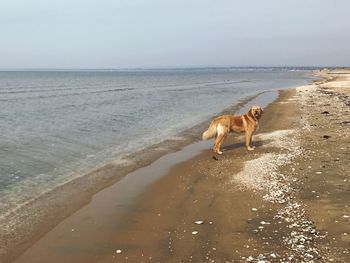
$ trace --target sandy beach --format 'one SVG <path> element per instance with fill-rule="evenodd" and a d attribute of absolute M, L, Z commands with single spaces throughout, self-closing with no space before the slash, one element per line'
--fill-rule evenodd
<path fill-rule="evenodd" d="M 266 108 L 258 132 L 253 138 L 256 149 L 250 152 L 245 149 L 242 136 L 233 133 L 226 142 L 223 156 L 214 155 L 211 150 L 212 141 L 201 141 L 186 145 L 200 136 L 195 136 L 181 145 L 182 149 L 163 156 L 159 151 L 156 161 L 143 160 L 144 167 L 130 173 L 130 170 L 118 171 L 111 167 L 107 172 L 128 174 L 111 183 L 107 175 L 100 178 L 105 181 L 90 200 L 91 192 L 85 192 L 76 183 L 67 188 L 67 202 L 76 195 L 82 196 L 66 213 L 71 216 L 45 218 L 40 233 L 23 243 L 17 241 L 18 246 L 9 248 L 1 254 L 0 262 L 34 263 L 51 262 L 250 262 L 349 262 L 350 254 L 350 161 L 350 70 L 340 69 L 314 72 L 321 79 L 308 85 L 280 91 L 277 99 Z M 64 211 L 66 207 L 53 207 L 48 209 Z"/>

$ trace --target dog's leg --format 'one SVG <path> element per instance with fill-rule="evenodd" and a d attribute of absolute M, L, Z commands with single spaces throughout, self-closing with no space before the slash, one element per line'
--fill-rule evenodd
<path fill-rule="evenodd" d="M 221 136 L 220 141 L 219 140 L 217 151 L 218 149 L 218 154 L 222 154 L 222 151 L 219 150 L 222 148 L 223 141 L 224 142 L 227 137 L 228 134 L 226 132 L 225 134 Z"/>
<path fill-rule="evenodd" d="M 246 135 L 245 138 L 246 146 L 249 151 L 255 150 L 253 149 L 256 148 L 251 146 L 252 138 L 252 134 L 254 133 L 247 131 L 245 135 Z"/>
<path fill-rule="evenodd" d="M 250 137 L 250 143 L 249 144 L 251 148 L 255 149 L 257 147 L 253 146 L 252 142 L 253 132 Z"/>
<path fill-rule="evenodd" d="M 220 143 L 222 136 L 223 135 L 219 135 L 215 140 L 214 147 L 213 145 L 213 150 L 215 153 L 222 154 L 222 152 L 220 150 Z"/>
<path fill-rule="evenodd" d="M 226 138 L 229 131 L 228 128 L 223 125 L 219 124 L 217 129 L 218 135 L 216 143 L 215 152 L 222 155 L 221 146 Z"/>
<path fill-rule="evenodd" d="M 218 135 L 216 135 L 213 146 L 212 150 L 216 153 L 217 151 L 217 147 L 219 139 Z"/>
<path fill-rule="evenodd" d="M 213 148 L 214 152 L 219 153 L 217 154 L 221 154 L 224 153 L 220 150 L 222 143 L 222 142 L 225 136 L 223 135 L 219 135 L 216 140 Z"/>
<path fill-rule="evenodd" d="M 216 137 L 214 142 L 212 150 L 216 153 L 217 152 L 216 148 L 217 150 L 217 142 L 218 144 L 217 140 L 218 142 L 218 138 Z"/>
<path fill-rule="evenodd" d="M 227 135 L 228 131 L 228 129 L 224 126 L 220 124 L 219 124 L 217 128 L 217 137 L 215 141 L 214 147 L 213 148 L 214 152 L 219 153 L 217 154 L 221 154 L 224 153 L 220 150 L 223 142 Z"/>

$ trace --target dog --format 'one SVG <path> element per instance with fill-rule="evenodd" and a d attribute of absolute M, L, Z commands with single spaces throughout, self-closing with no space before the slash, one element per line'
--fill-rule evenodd
<path fill-rule="evenodd" d="M 252 137 L 253 133 L 257 130 L 260 119 L 263 113 L 263 109 L 259 106 L 253 106 L 246 114 L 238 116 L 234 115 L 223 115 L 216 118 L 212 121 L 209 127 L 202 135 L 202 139 L 205 140 L 215 137 L 215 142 L 213 146 L 213 151 L 218 154 L 222 154 L 221 147 L 224 141 L 227 137 L 230 132 L 235 132 L 239 133 L 241 132 L 245 132 L 245 143 L 247 150 L 251 151 L 254 150 L 255 146 L 252 146 Z"/>

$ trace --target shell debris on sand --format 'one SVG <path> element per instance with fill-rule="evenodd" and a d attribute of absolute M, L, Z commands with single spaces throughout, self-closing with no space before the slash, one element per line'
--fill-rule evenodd
<path fill-rule="evenodd" d="M 262 147 L 278 148 L 278 151 L 261 154 L 258 158 L 245 162 L 242 171 L 232 176 L 232 182 L 244 189 L 248 189 L 261 194 L 264 200 L 272 203 L 281 204 L 276 213 L 273 219 L 277 221 L 283 221 L 287 224 L 283 231 L 288 234 L 284 236 L 282 244 L 286 249 L 284 254 L 271 253 L 261 254 L 257 257 L 249 256 L 244 258 L 246 262 L 274 262 L 278 260 L 281 262 L 293 262 L 298 259 L 302 262 L 314 262 L 314 259 L 319 257 L 319 252 L 314 242 L 319 236 L 312 223 L 307 218 L 303 203 L 296 201 L 295 195 L 296 189 L 293 189 L 292 185 L 297 179 L 290 174 L 283 174 L 279 169 L 292 163 L 294 159 L 303 154 L 304 150 L 301 146 L 301 141 L 302 134 L 310 132 L 312 129 L 308 121 L 303 119 L 301 128 L 292 130 L 280 130 L 268 133 L 257 135 L 258 139 L 269 142 Z M 267 222 L 261 221 L 258 229 L 262 231 Z M 311 84 L 307 89 L 312 89 Z M 252 211 L 257 211 L 253 208 Z"/>

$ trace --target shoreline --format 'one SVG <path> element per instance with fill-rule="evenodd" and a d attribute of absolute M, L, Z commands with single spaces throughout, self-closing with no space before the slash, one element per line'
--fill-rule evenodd
<path fill-rule="evenodd" d="M 201 154 L 190 157 L 190 155 L 185 155 L 177 157 L 183 161 L 179 164 L 172 163 L 170 171 L 159 171 L 160 168 L 156 166 L 152 172 L 156 171 L 164 175 L 160 179 L 156 177 L 156 181 L 146 188 L 146 190 L 140 197 L 135 200 L 136 205 L 128 204 L 120 210 L 124 210 L 125 214 L 119 216 L 125 218 L 120 221 L 126 221 L 128 222 L 121 225 L 117 224 L 118 226 L 112 227 L 117 229 L 117 233 L 121 234 L 121 238 L 113 238 L 113 248 L 122 248 L 123 254 L 123 259 L 130 260 L 132 257 L 132 251 L 137 252 L 137 250 L 130 249 L 131 244 L 127 245 L 123 244 L 124 240 L 131 235 L 136 236 L 137 243 L 133 244 L 136 248 L 136 244 L 139 246 L 145 242 L 145 238 L 149 238 L 146 232 L 151 228 L 155 221 L 161 226 L 164 226 L 164 229 L 156 231 L 157 233 L 170 232 L 166 231 L 172 223 L 176 225 L 177 223 L 174 222 L 174 219 L 167 217 L 157 221 L 157 217 L 151 217 L 147 211 L 149 208 L 150 203 L 153 208 L 153 203 L 159 204 L 154 206 L 157 209 L 161 209 L 166 204 L 164 200 L 157 200 L 160 198 L 154 193 L 160 193 L 167 194 L 171 193 L 174 182 L 179 182 L 181 178 L 178 174 L 185 173 L 189 170 L 189 177 L 194 177 L 194 181 L 188 181 L 182 186 L 186 185 L 191 187 L 197 185 L 196 180 L 202 181 L 201 177 L 194 173 L 198 173 L 198 169 L 193 171 L 193 163 L 200 162 L 207 168 L 201 168 L 203 173 L 208 173 L 209 171 L 212 176 L 214 171 L 210 171 L 210 167 L 208 167 L 206 162 L 211 163 L 216 161 L 212 161 L 210 151 L 204 149 L 210 149 L 211 142 L 204 146 L 205 142 L 201 142 L 198 144 L 203 144 L 203 149 L 197 149 L 201 151 L 205 150 Z M 277 135 L 281 135 L 281 137 L 276 137 L 281 138 L 287 136 L 295 136 L 291 133 L 288 133 L 288 131 L 284 134 L 272 133 L 276 130 L 287 130 L 292 125 L 298 128 L 299 121 L 298 117 L 299 115 L 305 118 L 304 114 L 301 109 L 311 105 L 302 105 L 301 108 L 293 108 L 293 104 L 299 103 L 299 99 L 300 95 L 299 93 L 303 93 L 305 88 L 307 90 L 309 86 L 313 87 L 326 84 L 331 82 L 337 79 L 337 77 L 334 77 L 335 73 L 325 74 L 325 72 L 322 72 L 322 76 L 318 76 L 325 78 L 322 80 L 318 80 L 313 83 L 309 85 L 296 88 L 294 92 L 292 91 L 295 89 L 289 90 L 280 91 L 280 95 L 277 100 L 272 103 L 268 108 L 267 113 L 271 116 L 271 109 L 277 109 L 281 112 L 272 113 L 275 118 L 280 119 L 277 124 L 270 120 L 263 119 L 263 124 L 259 133 L 262 133 L 262 136 L 258 135 L 257 139 L 258 149 L 260 146 L 262 151 L 264 151 L 265 144 L 269 145 L 271 140 L 274 140 L 271 137 L 271 133 L 274 137 Z M 230 197 L 234 196 L 240 200 L 249 200 L 249 204 L 255 207 L 261 206 L 262 207 L 261 211 L 259 208 L 259 214 L 258 216 L 261 220 L 262 216 L 264 221 L 260 221 L 261 222 L 266 222 L 270 223 L 274 219 L 271 217 L 271 213 L 270 209 L 275 210 L 275 205 L 266 204 L 261 198 L 260 194 L 261 190 L 259 187 L 255 190 L 248 187 L 241 183 L 241 184 L 236 183 L 236 185 L 241 185 L 240 187 L 241 189 L 235 189 L 236 193 L 232 193 L 232 189 L 227 190 L 227 186 L 223 186 L 223 190 L 230 192 L 223 195 L 229 195 Z M 227 168 L 232 169 L 237 172 L 234 174 L 237 174 L 245 168 L 243 165 L 248 161 L 247 158 L 253 157 L 253 159 L 259 159 L 257 157 L 263 153 L 261 152 L 254 152 L 254 154 L 246 156 L 246 154 L 242 148 L 242 144 L 240 143 L 236 144 L 237 136 L 235 136 L 226 144 L 230 144 L 225 148 L 228 152 L 229 156 L 224 156 L 224 159 L 220 166 L 213 169 L 215 172 L 215 169 L 222 169 L 223 166 L 227 166 Z M 247 225 L 247 219 L 249 221 L 248 225 L 251 226 L 256 224 L 256 229 L 258 229 L 259 222 L 252 216 L 250 211 L 241 212 L 247 208 L 243 206 L 237 206 L 239 213 L 240 211 L 240 216 L 238 216 L 238 219 L 234 217 L 234 221 L 240 219 L 240 223 L 236 226 L 238 232 L 243 233 L 242 231 L 246 231 Z M 108 256 L 112 256 L 112 258 L 116 258 L 115 252 L 111 247 L 107 252 L 103 246 L 98 248 L 100 250 L 91 250 L 99 255 L 95 261 L 91 259 L 91 262 L 110 262 L 111 258 Z M 33 249 L 31 248 L 20 257 L 18 262 L 41 262 L 39 261 L 34 261 L 32 256 L 35 255 L 35 251 L 40 251 L 48 258 L 46 259 L 52 259 L 50 255 L 40 249 L 38 250 L 38 245 L 40 248 L 40 245 L 34 244 Z M 294 251 L 291 246 L 291 256 L 295 252 L 299 256 L 303 255 L 305 261 L 309 256 L 305 255 L 310 255 L 313 257 L 315 257 L 322 252 L 325 253 L 322 249 L 318 250 L 313 250 L 314 254 L 310 253 L 306 253 L 302 254 L 303 250 L 297 247 Z M 171 249 L 165 253 L 162 248 L 162 252 L 161 254 L 163 258 L 160 259 L 165 260 L 175 261 L 179 259 L 186 258 L 184 255 L 177 255 L 176 254 L 177 258 L 172 256 Z M 236 259 L 240 262 L 256 262 L 253 260 L 258 260 L 258 255 L 247 255 L 240 253 Z M 266 252 L 261 254 L 266 258 L 268 258 L 267 252 L 270 249 L 265 247 L 267 245 L 260 241 L 255 240 L 253 241 L 257 241 L 255 249 L 260 249 L 261 252 Z M 312 237 L 316 240 L 311 243 L 320 243 L 324 242 L 327 238 L 322 239 L 319 237 L 326 234 L 318 230 L 315 233 L 315 237 Z M 43 239 L 49 240 L 48 244 L 55 246 L 59 243 L 56 235 L 56 240 L 51 234 L 51 238 L 46 236 L 50 235 L 44 235 Z M 103 203 L 108 202 L 111 198 L 117 192 L 112 190 L 110 195 L 107 194 L 108 198 L 105 197 L 100 200 L 100 206 L 104 206 Z M 299 210 L 300 214 L 308 213 L 313 214 L 314 212 L 308 210 L 308 207 L 315 204 L 309 204 L 305 207 L 303 207 L 303 210 Z M 216 255 L 214 258 L 217 259 L 229 259 L 227 250 L 225 253 Z M 157 257 L 153 255 L 158 255 L 158 259 L 160 255 L 160 251 L 156 251 L 154 248 L 153 250 L 149 248 L 152 253 L 149 253 L 152 258 L 157 258 Z M 220 224 L 215 228 L 220 228 L 221 225 L 222 229 L 231 227 L 228 222 L 224 222 Z M 306 218 L 303 222 L 308 225 L 310 231 L 316 228 L 310 223 L 305 223 L 311 221 Z M 291 169 L 290 164 L 286 164 L 284 168 L 283 164 L 279 169 L 287 169 L 289 174 Z M 59 227 L 63 226 L 63 230 L 65 227 L 70 230 L 69 223 L 61 222 Z M 230 158 L 238 158 L 240 164 L 242 165 L 233 164 Z M 298 189 L 302 187 L 294 182 L 290 182 L 293 190 L 294 186 L 301 192 L 303 192 Z M 266 150 L 271 152 L 278 151 L 278 149 L 276 149 L 270 145 Z M 99 206 L 95 206 L 95 207 L 91 209 L 92 215 L 98 211 L 99 211 Z M 189 238 L 185 244 L 192 244 L 193 240 L 193 236 L 189 236 L 192 238 L 186 237 L 182 238 Z M 188 251 L 189 249 L 180 245 L 176 250 L 178 251 L 181 250 Z M 136 252 L 134 260 L 143 260 L 143 255 L 136 255 Z M 274 234 L 274 238 L 278 238 L 279 242 L 283 242 L 282 236 Z M 289 118 L 288 113 L 292 116 L 291 120 L 285 121 L 287 120 L 281 120 L 282 116 Z M 256 251 L 251 247 L 255 247 L 250 244 L 246 246 L 250 247 L 244 249 L 250 251 Z M 178 211 L 175 214 L 170 212 L 175 218 L 180 216 L 182 213 Z M 63 255 L 58 255 L 57 262 L 62 262 L 62 257 L 65 253 L 63 251 Z M 141 229 L 142 234 L 133 233 L 135 228 L 137 229 Z M 156 245 L 158 241 L 154 240 L 153 245 L 159 250 L 159 245 L 160 244 Z M 208 218 L 205 222 L 213 222 L 216 224 L 213 218 Z M 300 198 L 301 193 L 297 193 L 292 199 L 296 198 Z M 81 242 L 81 236 L 76 242 L 81 243 L 80 245 L 84 245 L 84 242 Z M 78 213 L 79 214 L 82 209 L 79 209 L 78 212 L 74 214 L 74 216 L 69 216 L 68 219 L 73 217 Z M 278 244 L 274 243 L 272 247 L 276 247 L 276 251 L 278 251 Z M 229 218 L 232 218 L 232 215 L 225 213 L 222 213 Z M 200 261 L 207 256 L 200 254 Z M 253 239 L 255 235 L 259 237 L 263 237 L 263 235 L 260 236 L 260 232 L 259 231 L 257 235 L 253 234 Z M 211 182 L 210 185 L 215 186 L 217 182 L 214 178 L 215 183 Z M 283 252 L 276 252 L 276 255 L 281 256 Z M 203 196 L 203 191 L 199 191 L 198 195 Z M 300 162 L 298 155 L 294 159 Z M 175 194 L 175 196 L 181 198 L 181 194 Z M 116 216 L 116 211 L 112 211 L 112 215 Z M 72 238 L 64 237 L 71 241 L 75 240 Z M 272 235 L 270 232 L 270 236 L 265 236 L 268 240 Z M 101 234 L 102 241 L 106 237 Z M 238 238 L 240 236 L 236 236 L 236 239 L 242 241 L 242 239 Z M 171 242 L 174 242 L 174 237 L 170 238 Z M 79 256 L 75 261 L 71 262 L 79 262 Z M 220 178 L 218 181 L 222 183 L 223 178 Z M 283 232 L 284 236 L 291 233 Z M 74 242 L 70 244 L 74 247 L 76 245 Z M 246 192 L 242 195 L 242 188 Z M 288 228 L 288 224 L 281 224 Z M 190 257 L 187 257 L 188 261 L 192 261 Z M 105 189 L 101 191 L 98 193 L 106 192 Z M 111 210 L 113 210 L 113 204 L 108 204 L 111 205 Z M 252 237 L 248 234 L 247 240 Z M 303 200 L 302 205 L 308 201 Z M 271 240 L 269 245 L 271 246 L 273 242 Z M 85 255 L 88 259 L 90 259 L 89 255 Z M 316 95 L 310 94 L 311 98 Z M 294 246 L 301 246 L 303 245 L 297 244 Z M 308 249 L 312 249 L 315 247 L 308 247 Z M 264 188 L 264 185 L 261 185 L 260 188 Z M 295 209 L 297 208 L 292 206 L 291 209 Z M 249 229 L 248 233 L 249 232 L 255 229 Z M 34 240 L 31 240 L 31 243 L 35 243 Z M 210 181 L 213 179 L 205 178 Z M 296 220 L 300 220 L 297 218 L 291 219 Z M 41 243 L 41 246 L 44 242 L 40 240 Z M 113 250 L 114 254 L 109 253 Z M 279 147 L 285 147 L 280 144 Z M 62 234 L 62 228 L 61 231 L 57 231 Z M 203 238 L 199 239 L 204 242 Z M 181 149 L 180 152 L 185 153 Z M 217 173 L 216 177 L 221 177 L 218 175 Z M 111 183 L 116 185 L 119 183 Z M 222 244 L 224 248 L 226 244 Z M 270 260 L 274 257 L 270 256 Z M 170 161 L 169 160 L 164 162 L 166 163 Z M 270 227 L 265 225 L 265 228 Z M 330 94 L 325 93 L 326 96 Z M 131 254 L 124 254 L 128 252 Z M 107 222 L 111 223 L 108 219 Z M 346 74 L 345 72 L 340 74 Z M 239 142 L 242 140 L 239 138 Z M 238 153 L 237 157 L 235 153 Z M 211 160 L 209 161 L 203 161 L 205 160 Z M 225 200 L 228 198 L 225 196 Z M 209 202 L 210 204 L 210 200 L 206 200 Z M 134 223 L 138 221 L 140 223 Z M 65 243 L 69 245 L 69 242 Z M 31 259 L 32 261 L 26 261 Z M 211 232 L 212 230 L 207 229 Z M 221 212 L 225 212 L 223 211 L 219 210 Z M 156 216 L 158 214 L 153 214 Z M 76 230 L 74 228 L 74 233 Z M 91 230 L 90 234 L 93 232 Z M 70 235 L 66 233 L 65 235 Z M 243 234 L 238 234 L 243 236 Z M 166 256 L 164 259 L 164 254 Z M 84 260 L 80 262 L 85 262 Z M 338 262 L 343 262 L 342 260 Z M 232 139 L 234 140 L 232 143 Z M 165 190 L 161 190 L 164 188 Z M 203 207 L 200 209 L 204 209 Z M 221 221 L 225 221 L 224 219 Z M 116 224 L 114 221 L 114 225 Z M 232 240 L 228 240 L 232 242 Z M 79 248 L 78 244 L 77 248 Z M 125 256 L 128 258 L 124 258 Z M 144 167 L 147 168 L 148 166 Z M 145 221 L 147 222 L 140 222 Z M 110 227 L 112 226 L 109 224 Z M 112 229 L 110 228 L 109 231 Z M 281 141 L 278 142 L 281 143 Z M 193 219 L 192 222 L 193 225 Z M 80 248 L 83 249 L 83 247 Z"/>
<path fill-rule="evenodd" d="M 54 189 L 47 192 L 23 205 L 17 209 L 4 216 L 0 220 L 0 225 L 3 230 L 0 234 L 0 249 L 0 259 L 11 260 L 19 255 L 53 228 L 60 222 L 90 202 L 93 196 L 97 193 L 105 189 L 121 180 L 127 175 L 134 171 L 151 164 L 163 156 L 182 150 L 185 147 L 200 141 L 200 132 L 208 123 L 202 122 L 180 133 L 173 139 L 169 139 L 141 150 L 128 156 L 126 156 L 120 161 L 108 163 L 84 175 L 63 184 Z M 277 93 L 277 91 L 265 91 L 238 101 L 236 104 L 223 110 L 219 115 L 229 112 L 236 112 L 250 102 L 264 94 Z M 273 94 L 264 99 L 265 103 L 273 101 L 277 95 Z M 79 195 L 76 194 L 77 187 L 83 187 L 83 191 L 79 190 Z"/>
<path fill-rule="evenodd" d="M 106 188 L 94 195 L 90 203 L 81 208 L 76 212 L 61 222 L 46 234 L 37 242 L 32 241 L 33 246 L 30 248 L 14 262 L 43 262 L 50 260 L 53 262 L 85 262 L 91 258 L 61 258 L 59 254 L 57 259 L 54 259 L 52 254 L 44 252 L 52 250 L 51 245 L 60 247 L 75 247 L 79 250 L 85 248 L 99 254 L 99 249 L 103 250 L 104 245 L 97 250 L 91 243 L 102 243 L 111 238 L 111 228 L 121 230 L 127 226 L 129 221 L 128 217 L 135 211 L 143 210 L 142 205 L 145 194 L 150 193 L 153 203 L 153 198 L 159 199 L 157 195 L 153 195 L 153 186 L 158 184 L 170 177 L 174 174 L 178 174 L 177 167 L 184 173 L 187 169 L 191 169 L 192 162 L 203 158 L 211 160 L 211 141 L 201 141 L 187 145 L 184 149 L 177 152 L 168 154 L 149 165 L 130 173 L 120 181 Z M 134 196 L 127 195 L 128 190 L 133 191 L 133 183 L 139 185 L 138 178 L 147 177 L 150 181 L 145 186 L 141 186 L 142 191 Z M 243 140 L 239 138 L 239 142 L 233 145 L 234 149 L 239 149 L 240 153 L 241 164 L 246 156 L 241 141 Z M 291 90 L 279 91 L 277 101 L 285 97 L 285 93 L 289 94 Z M 39 259 L 38 255 L 32 256 L 30 251 L 35 251 L 39 248 L 41 254 Z M 172 183 L 167 182 L 165 188 L 170 191 L 169 187 L 172 187 Z M 235 165 L 237 172 L 243 169 L 241 165 Z M 136 222 L 146 215 L 137 216 Z M 265 125 L 269 126 L 266 121 L 262 131 L 266 130 Z M 90 236 L 94 236 L 94 240 L 88 241 Z M 142 258 L 138 258 L 133 260 L 139 262 Z M 250 194 L 246 194 L 245 198 L 250 198 Z M 156 219 L 146 220 L 151 223 Z M 258 204 L 261 205 L 261 201 L 255 200 Z M 69 234 L 80 233 L 77 236 Z M 163 186 L 155 190 L 158 192 Z M 237 198 L 242 197 L 240 192 Z M 65 236 L 62 243 L 62 234 Z M 257 155 L 253 151 L 252 156 Z M 123 251 L 126 248 L 121 246 Z M 88 221 L 82 219 L 89 218 Z M 109 258 L 104 262 L 109 262 Z M 83 229 L 89 229 L 87 232 Z M 111 202 L 107 200 L 115 200 Z"/>

